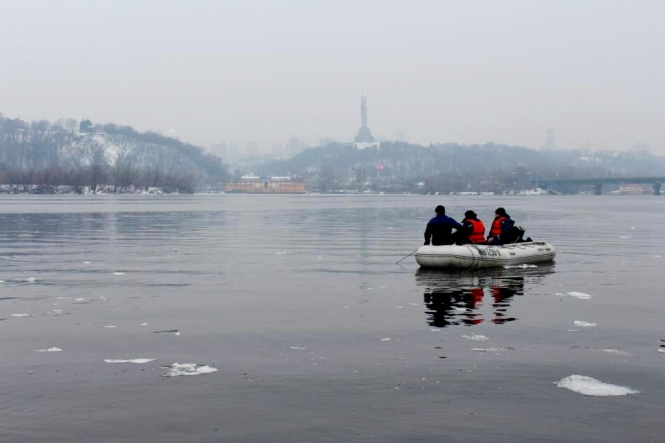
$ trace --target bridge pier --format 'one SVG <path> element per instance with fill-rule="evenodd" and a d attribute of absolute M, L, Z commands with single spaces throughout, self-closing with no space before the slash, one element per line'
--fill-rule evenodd
<path fill-rule="evenodd" d="M 602 191 L 603 183 L 601 182 L 597 182 L 593 185 L 594 187 L 594 195 L 602 195 Z"/>
<path fill-rule="evenodd" d="M 652 184 L 653 190 L 653 195 L 659 196 L 660 194 L 661 196 L 661 184 L 660 182 L 656 182 Z"/>

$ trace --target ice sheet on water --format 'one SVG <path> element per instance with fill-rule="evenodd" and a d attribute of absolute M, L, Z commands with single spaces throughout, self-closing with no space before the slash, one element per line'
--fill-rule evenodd
<path fill-rule="evenodd" d="M 503 352 L 507 351 L 509 348 L 499 347 L 492 347 L 488 348 L 472 348 L 471 351 L 478 352 L 497 353 L 497 354 Z"/>
<path fill-rule="evenodd" d="M 126 275 L 126 273 L 124 272 L 113 272 L 113 275 L 119 276 Z"/>
<path fill-rule="evenodd" d="M 20 318 L 29 317 L 29 314 L 27 313 L 12 313 L 11 316 L 12 317 Z"/>
<path fill-rule="evenodd" d="M 504 267 L 505 269 L 516 268 L 526 269 L 529 268 L 537 268 L 538 266 L 531 264 L 523 264 L 519 265 L 505 265 Z"/>
<path fill-rule="evenodd" d="M 463 335 L 462 337 L 466 339 L 483 342 L 489 340 L 489 339 L 487 336 L 479 334 L 471 334 L 469 335 Z"/>
<path fill-rule="evenodd" d="M 137 359 L 105 359 L 104 361 L 107 363 L 115 363 L 113 364 L 122 363 L 144 364 L 155 361 L 157 359 L 143 358 L 139 358 Z"/>
<path fill-rule="evenodd" d="M 632 394 L 638 394 L 641 392 L 628 387 L 609 384 L 587 376 L 577 375 L 572 375 L 562 379 L 555 384 L 559 387 L 564 388 L 580 394 L 590 396 L 620 396 Z"/>
<path fill-rule="evenodd" d="M 589 351 L 605 353 L 622 356 L 632 356 L 632 354 L 622 350 L 614 348 L 598 349 L 593 349 L 593 348 Z"/>
<path fill-rule="evenodd" d="M 216 368 L 205 365 L 198 365 L 194 363 L 186 363 L 182 364 L 178 363 L 174 363 L 170 366 L 166 366 L 162 367 L 167 371 L 161 376 L 166 377 L 188 376 L 197 375 L 203 375 L 219 371 Z"/>
<path fill-rule="evenodd" d="M 587 300 L 592 298 L 594 296 L 592 295 L 580 292 L 576 292 L 574 291 L 572 292 L 567 292 L 567 295 L 571 296 L 576 298 L 583 299 Z"/>
<path fill-rule="evenodd" d="M 34 352 L 60 352 L 63 350 L 57 347 L 53 347 L 51 348 L 34 350 Z"/>
<path fill-rule="evenodd" d="M 576 326 L 586 328 L 596 327 L 597 325 L 596 323 L 592 323 L 584 321 L 577 320 L 573 322 Z"/>

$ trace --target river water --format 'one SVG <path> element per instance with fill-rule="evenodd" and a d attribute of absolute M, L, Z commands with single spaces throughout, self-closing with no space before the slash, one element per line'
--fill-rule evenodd
<path fill-rule="evenodd" d="M 502 197 L 416 196 L 96 196 L 4 196 L 0 198 L 0 441 L 157 441 L 162 442 L 237 441 L 256 442 L 331 441 L 431 441 L 590 442 L 661 441 L 665 414 L 665 341 L 664 247 L 665 199 L 651 196 Z M 458 273 L 421 271 L 411 256 L 399 266 L 394 263 L 422 243 L 422 233 L 437 204 L 445 204 L 450 215 L 460 220 L 465 209 L 474 209 L 488 226 L 494 209 L 503 205 L 532 238 L 551 242 L 559 252 L 554 265 Z M 642 392 L 632 396 L 588 397 L 556 385 L 570 375 L 581 375 Z M 218 371 L 198 376 L 164 377 L 169 365 L 177 362 L 202 364 Z M 104 360 L 156 359 L 147 363 L 108 363 Z"/>

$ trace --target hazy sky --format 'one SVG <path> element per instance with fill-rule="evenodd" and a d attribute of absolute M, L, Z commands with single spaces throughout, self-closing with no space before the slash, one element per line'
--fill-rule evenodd
<path fill-rule="evenodd" d="M 394 139 L 396 130 L 406 131 L 407 140 L 418 143 L 441 142 L 479 143 L 490 141 L 541 148 L 548 125 L 554 127 L 557 148 L 576 148 L 587 142 L 594 148 L 629 149 L 638 139 L 648 142 L 654 151 L 665 155 L 665 1 L 501 1 L 379 1 L 125 0 L 0 0 L 0 113 L 29 120 L 74 117 L 134 126 L 138 130 L 176 128 L 183 140 L 206 146 L 214 141 L 258 141 L 263 151 L 295 134 L 312 145 L 325 137 L 351 142 L 359 126 L 359 96 L 362 87 L 368 96 L 369 125 L 374 135 Z"/>

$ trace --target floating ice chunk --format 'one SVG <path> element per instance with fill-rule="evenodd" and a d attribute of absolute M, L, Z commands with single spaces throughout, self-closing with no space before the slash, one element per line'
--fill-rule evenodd
<path fill-rule="evenodd" d="M 62 349 L 55 347 L 51 347 L 53 348 L 44 349 L 34 350 L 34 352 L 62 352 Z"/>
<path fill-rule="evenodd" d="M 621 236 L 618 238 L 623 239 L 629 239 L 633 238 L 630 236 L 627 236 L 623 235 L 625 236 Z"/>
<path fill-rule="evenodd" d="M 583 299 L 587 300 L 592 298 L 594 296 L 592 295 L 580 292 L 576 292 L 574 291 L 572 292 L 567 292 L 567 295 L 571 296 L 576 298 Z"/>
<path fill-rule="evenodd" d="M 0 284 L 3 283 L 5 282 L 2 280 L 0 280 Z"/>
<path fill-rule="evenodd" d="M 490 348 L 472 348 L 471 351 L 479 352 L 496 353 L 500 353 L 508 350 L 508 348 L 498 347 L 492 347 Z"/>
<path fill-rule="evenodd" d="M 516 268 L 526 269 L 529 268 L 537 268 L 538 266 L 531 264 L 523 264 L 519 265 L 505 265 L 504 267 L 505 269 Z"/>
<path fill-rule="evenodd" d="M 472 334 L 470 335 L 463 335 L 462 337 L 466 339 L 483 342 L 488 340 L 490 339 L 486 336 L 478 334 Z"/>
<path fill-rule="evenodd" d="M 88 265 L 92 263 L 89 261 L 84 261 L 83 264 Z"/>
<path fill-rule="evenodd" d="M 113 275 L 120 276 L 127 274 L 124 272 L 113 272 Z"/>
<path fill-rule="evenodd" d="M 658 352 L 665 353 L 665 348 L 660 348 L 659 347 Z"/>
<path fill-rule="evenodd" d="M 178 331 L 174 333 L 174 336 L 180 336 L 181 334 L 182 333 Z"/>
<path fill-rule="evenodd" d="M 319 256 L 318 259 L 323 259 L 323 257 L 321 256 Z"/>
<path fill-rule="evenodd" d="M 638 394 L 641 392 L 627 387 L 605 383 L 591 377 L 579 375 L 572 375 L 562 379 L 555 384 L 559 387 L 564 388 L 580 394 L 590 396 L 619 396 L 633 394 Z"/>
<path fill-rule="evenodd" d="M 404 309 L 404 307 L 402 306 L 396 306 L 396 309 Z"/>
<path fill-rule="evenodd" d="M 308 348 L 304 346 L 303 346 L 290 346 L 290 349 L 293 350 L 304 350 Z"/>
<path fill-rule="evenodd" d="M 62 300 L 71 299 L 71 297 L 68 297 L 64 296 L 62 297 L 57 297 L 57 300 Z"/>
<path fill-rule="evenodd" d="M 409 305 L 414 306 L 419 306 L 419 305 L 418 303 L 414 303 L 410 302 Z"/>
<path fill-rule="evenodd" d="M 591 323 L 589 322 L 576 320 L 574 323 L 576 326 L 586 328 L 596 327 L 598 325 L 595 323 Z"/>
<path fill-rule="evenodd" d="M 194 363 L 186 363 L 182 364 L 178 363 L 174 363 L 170 366 L 164 366 L 163 368 L 167 370 L 162 376 L 165 377 L 188 376 L 195 375 L 203 375 L 219 371 L 216 368 L 205 365 L 198 365 Z"/>
<path fill-rule="evenodd" d="M 81 302 L 79 301 L 85 301 L 85 298 L 81 298 L 83 297 L 79 298 L 77 298 L 73 301 Z"/>
<path fill-rule="evenodd" d="M 434 328 L 430 329 L 432 332 L 440 332 L 440 329 Z"/>
<path fill-rule="evenodd" d="M 623 350 L 612 348 L 605 348 L 607 349 L 602 349 L 599 351 L 606 353 L 622 356 L 631 356 L 633 355 Z"/>
<path fill-rule="evenodd" d="M 115 328 L 118 326 L 116 325 L 105 325 L 104 328 Z"/>
<path fill-rule="evenodd" d="M 25 313 L 12 313 L 11 316 L 12 317 L 20 318 L 29 317 L 29 314 Z"/>
<path fill-rule="evenodd" d="M 391 338 L 387 337 L 388 338 L 383 338 L 380 340 L 384 342 L 391 341 Z"/>
<path fill-rule="evenodd" d="M 285 255 L 288 253 L 286 252 L 278 252 L 274 255 Z"/>
<path fill-rule="evenodd" d="M 26 282 L 33 283 L 37 280 L 33 277 L 29 277 L 31 278 L 27 278 L 26 281 Z"/>
<path fill-rule="evenodd" d="M 454 307 L 454 310 L 460 312 L 465 312 L 468 310 L 465 308 Z"/>
<path fill-rule="evenodd" d="M 107 363 L 128 363 L 139 364 L 143 364 L 155 361 L 157 359 L 143 358 L 139 358 L 137 359 L 128 359 L 130 360 L 122 359 L 105 359 L 104 361 Z"/>
<path fill-rule="evenodd" d="M 147 326 L 149 324 L 147 323 L 142 323 L 139 325 L 143 326 Z"/>
<path fill-rule="evenodd" d="M 662 258 L 662 256 L 660 255 L 655 255 L 654 258 Z"/>

